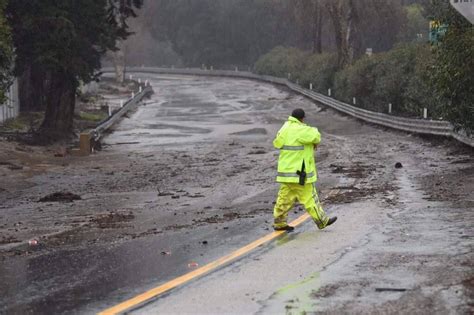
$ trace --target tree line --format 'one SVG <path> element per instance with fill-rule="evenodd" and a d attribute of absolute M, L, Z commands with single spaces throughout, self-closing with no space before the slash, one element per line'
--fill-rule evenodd
<path fill-rule="evenodd" d="M 40 131 L 45 134 L 68 135 L 72 130 L 76 91 L 79 84 L 96 80 L 106 52 L 112 52 L 117 66 L 118 78 L 123 77 L 124 65 L 171 65 L 197 67 L 204 65 L 218 68 L 251 67 L 261 73 L 285 76 L 291 71 L 294 79 L 303 84 L 311 83 L 322 92 L 332 87 L 338 98 L 348 101 L 357 96 L 359 106 L 383 111 L 387 103 L 393 103 L 398 114 L 417 115 L 421 107 L 429 107 L 432 114 L 438 118 L 442 117 L 469 131 L 473 130 L 473 90 L 472 25 L 450 7 L 449 2 L 442 0 L 157 0 L 152 1 L 134 0 L 0 0 L 0 102 L 13 75 L 19 77 L 21 110 L 45 111 L 46 115 Z M 447 33 L 434 45 L 428 44 L 428 20 L 434 20 L 449 27 Z"/>
<path fill-rule="evenodd" d="M 96 80 L 101 66 L 101 59 L 107 51 L 117 50 L 117 41 L 127 38 L 130 34 L 126 20 L 135 15 L 135 11 L 142 6 L 144 0 L 0 0 L 0 44 L 2 49 L 0 55 L 0 88 L 11 82 L 11 75 L 18 77 L 19 85 L 21 110 L 44 111 L 45 115 L 40 130 L 41 135 L 55 139 L 70 135 L 73 129 L 73 119 L 76 95 L 79 84 Z"/>
<path fill-rule="evenodd" d="M 154 51 L 157 44 L 169 44 L 176 53 L 175 63 L 190 66 L 212 65 L 216 67 L 251 66 L 261 56 L 277 46 L 294 47 L 316 53 L 327 51 L 338 52 L 341 64 L 348 63 L 365 52 L 366 47 L 370 47 L 375 51 L 385 51 L 393 47 L 401 30 L 407 23 L 404 6 L 415 1 L 396 0 L 264 0 L 157 0 L 146 2 L 134 24 L 139 33 L 148 32 L 147 43 L 139 43 L 139 36 L 130 39 L 133 43 L 129 48 L 129 64 L 142 64 L 159 65 L 160 55 L 152 55 L 147 58 L 134 58 L 133 46 L 145 47 L 150 51 Z"/>
<path fill-rule="evenodd" d="M 474 60 L 472 56 L 474 52 L 474 28 L 470 23 L 450 6 L 448 2 L 440 0 L 434 0 L 426 2 L 405 5 L 405 25 L 399 31 L 395 45 L 391 49 L 370 54 L 357 53 L 357 44 L 351 44 L 349 33 L 354 26 L 349 27 L 351 18 L 349 14 L 344 18 L 347 22 L 340 22 L 346 25 L 345 37 L 346 43 L 332 52 L 315 53 L 297 48 L 278 47 L 261 57 L 255 64 L 255 68 L 258 73 L 285 77 L 291 72 L 291 79 L 307 86 L 312 85 L 316 91 L 327 94 L 330 88 L 333 96 L 348 103 L 353 103 L 354 97 L 358 107 L 380 112 L 388 112 L 390 107 L 391 112 L 399 115 L 411 117 L 421 117 L 424 107 L 428 109 L 429 117 L 433 119 L 443 119 L 452 122 L 456 129 L 462 129 L 469 134 L 474 131 L 474 71 Z M 427 35 L 429 19 L 447 27 L 447 32 L 438 36 L 436 41 L 429 42 Z M 350 7 L 350 1 L 344 4 Z M 365 36 L 364 32 L 357 36 Z"/>

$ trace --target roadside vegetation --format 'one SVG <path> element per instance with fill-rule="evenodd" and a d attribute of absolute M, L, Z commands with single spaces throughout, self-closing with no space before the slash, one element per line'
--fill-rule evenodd
<path fill-rule="evenodd" d="M 73 125 L 77 93 L 81 83 L 85 84 L 97 79 L 98 72 L 101 68 L 101 59 L 107 51 L 116 51 L 117 42 L 126 38 L 131 34 L 124 20 L 135 15 L 134 11 L 142 5 L 142 0 L 121 1 L 117 0 L 83 1 L 54 1 L 50 0 L 38 1 L 16 0 L 14 1 L 0 2 L 0 9 L 6 7 L 0 21 L 0 36 L 3 37 L 1 33 L 5 16 L 11 30 L 11 36 L 15 50 L 15 60 L 8 65 L 9 69 L 13 69 L 19 83 L 21 111 L 45 112 L 44 119 L 36 135 L 43 140 L 54 140 L 70 137 L 73 133 Z"/>
<path fill-rule="evenodd" d="M 261 57 L 255 64 L 256 73 L 289 78 L 308 88 L 311 83 L 314 90 L 320 93 L 327 94 L 330 88 L 332 96 L 351 105 L 355 97 L 357 107 L 379 112 L 388 112 L 388 104 L 392 103 L 392 114 L 411 117 L 422 117 L 424 107 L 428 109 L 429 118 L 449 120 L 458 128 L 470 133 L 474 131 L 474 78 L 474 64 L 472 56 L 474 52 L 474 27 L 444 2 L 432 1 L 424 7 L 415 3 L 406 7 L 406 22 L 397 37 L 399 41 L 390 50 L 367 54 L 361 54 L 351 62 L 341 64 L 339 55 L 332 53 L 313 53 L 309 51 L 292 47 L 277 47 Z M 435 19 L 448 26 L 448 30 L 438 41 L 429 43 L 425 35 L 429 19 Z"/>
<path fill-rule="evenodd" d="M 294 48 L 277 47 L 257 61 L 255 68 L 257 73 L 290 78 L 293 82 L 297 82 L 308 89 L 311 83 L 314 90 L 325 95 L 331 88 L 331 95 L 344 102 L 352 103 L 355 96 L 357 106 L 369 110 L 381 112 L 388 112 L 388 103 L 392 103 L 392 112 L 399 115 L 418 116 L 422 115 L 423 108 L 428 108 L 431 117 L 441 118 L 442 110 L 437 106 L 436 97 L 430 89 L 428 72 L 434 63 L 434 56 L 428 44 L 420 43 L 404 43 L 397 46 L 390 51 L 373 54 L 372 56 L 362 56 L 352 64 L 338 70 L 336 57 L 332 54 L 309 54 Z"/>
<path fill-rule="evenodd" d="M 103 120 L 107 117 L 107 114 L 103 112 L 92 113 L 88 112 L 80 112 L 78 116 L 79 116 L 80 119 L 93 122 L 99 122 Z"/>
<path fill-rule="evenodd" d="M 0 125 L 0 133 L 18 133 L 33 132 L 39 128 L 44 118 L 44 112 L 25 112 L 20 114 L 18 117 L 11 119 L 7 120 L 4 124 Z"/>
<path fill-rule="evenodd" d="M 13 45 L 12 40 L 11 29 L 4 14 L 5 8 L 8 0 L 0 0 L 0 104 L 6 100 L 6 93 L 12 81 L 12 76 L 11 65 L 13 61 Z"/>

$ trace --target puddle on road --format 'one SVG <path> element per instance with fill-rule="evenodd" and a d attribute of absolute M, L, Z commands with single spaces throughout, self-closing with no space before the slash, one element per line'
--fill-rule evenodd
<path fill-rule="evenodd" d="M 238 132 L 231 133 L 230 135 L 253 135 L 251 136 L 260 135 L 267 135 L 267 130 L 263 128 L 253 128 L 251 129 L 250 129 Z"/>
<path fill-rule="evenodd" d="M 259 302 L 261 306 L 257 314 L 281 314 L 286 312 L 286 314 L 302 314 L 315 312 L 318 302 L 313 296 L 316 291 L 320 288 L 320 272 L 311 272 L 311 267 L 308 267 L 308 274 L 300 275 L 305 277 L 301 280 L 285 284 L 281 287 L 276 289 L 272 295 L 267 299 Z M 312 223 L 307 223 L 305 227 L 301 226 L 302 232 L 296 232 L 288 233 L 276 240 L 275 246 L 280 247 L 292 241 L 292 246 L 298 246 L 301 248 L 307 248 L 307 245 L 315 243 L 321 235 L 315 228 Z M 314 269 L 318 269 L 321 267 L 316 264 Z M 308 265 L 310 266 L 312 262 L 308 261 Z"/>
<path fill-rule="evenodd" d="M 196 133 L 203 134 L 211 132 L 211 129 L 207 128 L 193 127 L 178 125 L 166 124 L 150 123 L 152 124 L 147 124 L 143 127 L 146 129 L 159 130 L 165 129 L 163 130 L 176 130 L 181 132 L 192 133 Z"/>
<path fill-rule="evenodd" d="M 314 272 L 302 280 L 294 283 L 291 283 L 277 290 L 263 306 L 257 314 L 278 314 L 282 313 L 281 305 L 284 305 L 285 311 L 291 314 L 302 314 L 311 313 L 316 311 L 317 300 L 312 297 L 313 293 L 319 289 L 320 272 Z"/>

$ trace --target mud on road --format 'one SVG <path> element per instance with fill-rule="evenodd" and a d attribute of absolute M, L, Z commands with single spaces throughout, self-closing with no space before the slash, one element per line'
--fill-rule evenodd
<path fill-rule="evenodd" d="M 372 127 L 334 112 L 286 90 L 255 81 L 177 76 L 149 77 L 156 94 L 134 113 L 125 118 L 105 140 L 101 152 L 86 158 L 54 156 L 55 148 L 31 148 L 3 141 L 0 156 L 0 281 L 5 284 L 1 289 L 0 311 L 14 313 L 37 312 L 96 311 L 152 286 L 188 271 L 190 261 L 202 265 L 267 233 L 271 227 L 273 204 L 278 187 L 274 182 L 277 153 L 270 145 L 274 135 L 293 108 L 297 106 L 306 109 L 309 124 L 317 126 L 323 134 L 323 142 L 317 153 L 321 195 L 330 213 L 332 204 L 347 204 L 344 211 L 351 212 L 350 203 L 376 199 L 388 212 L 375 214 L 397 224 L 388 223 L 367 232 L 368 243 L 371 236 L 376 240 L 373 247 L 361 245 L 357 269 L 347 267 L 342 256 L 337 274 L 369 274 L 388 270 L 392 263 L 415 262 L 433 264 L 429 270 L 414 270 L 415 274 L 428 274 L 427 287 L 439 279 L 428 275 L 443 273 L 444 287 L 460 286 L 460 298 L 449 300 L 459 308 L 472 302 L 472 262 L 466 249 L 472 249 L 472 211 L 473 165 L 472 152 L 451 142 L 427 141 L 410 135 Z M 335 277 L 313 294 L 323 308 L 336 300 L 348 300 L 339 310 L 355 309 L 368 310 L 375 303 L 370 299 L 353 306 L 349 301 L 363 292 L 367 281 L 354 281 L 351 286 Z M 375 260 L 367 260 L 366 251 L 415 243 L 423 236 L 434 232 L 450 236 L 451 253 L 432 247 L 425 248 L 427 252 L 438 252 L 433 256 L 412 251 L 401 260 L 389 255 L 371 255 Z M 434 215 L 438 210 L 450 216 L 448 228 L 437 220 L 425 221 L 425 216 Z M 58 192 L 75 194 L 80 197 L 65 200 L 41 199 Z M 418 192 L 410 200 L 418 200 L 423 207 L 414 206 L 403 198 L 414 189 Z M 339 193 L 326 199 L 327 192 L 337 188 Z M 301 214 L 303 210 L 298 206 L 290 216 Z M 414 305 L 427 302 L 423 300 L 407 300 Z M 405 300 L 391 294 L 386 300 Z M 391 242 L 380 241 L 379 235 L 385 235 Z M 404 164 L 401 170 L 394 167 L 397 162 Z M 445 265 L 457 266 L 446 271 Z M 414 236 L 404 239 L 404 232 Z M 428 202 L 436 202 L 435 212 L 432 205 Z M 343 287 L 353 288 L 347 293 Z"/>

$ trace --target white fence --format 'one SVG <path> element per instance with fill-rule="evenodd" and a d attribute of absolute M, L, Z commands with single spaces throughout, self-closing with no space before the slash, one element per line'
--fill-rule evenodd
<path fill-rule="evenodd" d="M 200 76 L 214 76 L 233 77 L 253 79 L 286 86 L 296 92 L 304 95 L 319 103 L 326 105 L 338 111 L 357 118 L 364 121 L 391 128 L 416 133 L 440 136 L 451 137 L 469 146 L 474 147 L 474 138 L 466 136 L 463 132 L 455 132 L 453 127 L 450 122 L 422 119 L 416 119 L 404 118 L 366 110 L 344 103 L 335 99 L 310 90 L 291 82 L 287 79 L 255 74 L 250 72 L 243 71 L 215 70 L 167 68 L 137 67 L 128 67 L 126 72 L 137 73 L 166 74 L 199 75 Z M 102 72 L 113 72 L 113 68 L 104 68 Z"/>
<path fill-rule="evenodd" d="M 5 103 L 0 105 L 0 124 L 2 124 L 9 119 L 17 117 L 19 113 L 19 106 L 20 106 L 19 102 L 18 83 L 16 79 L 10 88 L 8 92 L 6 96 L 7 96 L 7 99 Z"/>

